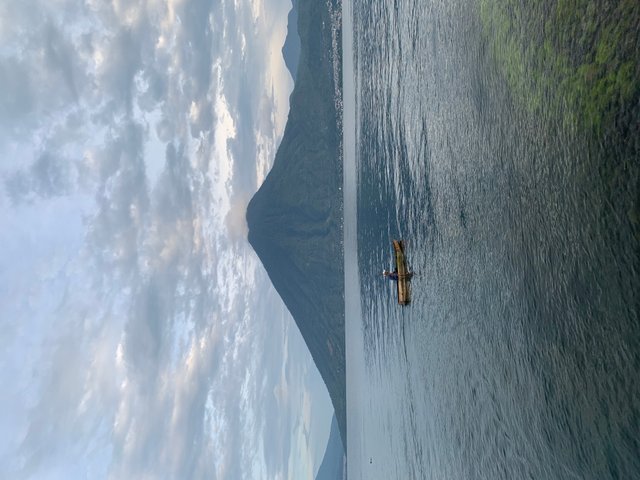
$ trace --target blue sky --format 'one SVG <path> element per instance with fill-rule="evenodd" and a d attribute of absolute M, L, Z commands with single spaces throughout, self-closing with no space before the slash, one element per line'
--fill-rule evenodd
<path fill-rule="evenodd" d="M 286 120 L 292 83 L 281 56 L 290 1 L 270 0 L 31 0 L 16 2 L 0 0 L 0 277 L 0 382 L 0 478 L 310 478 L 318 467 L 329 431 L 332 410 L 327 394 L 300 335 L 246 240 L 245 207 L 271 166 Z"/>

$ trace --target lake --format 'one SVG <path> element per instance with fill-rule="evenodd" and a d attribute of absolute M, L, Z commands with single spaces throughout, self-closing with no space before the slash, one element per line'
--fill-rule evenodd
<path fill-rule="evenodd" d="M 568 117 L 562 94 L 522 101 L 491 48 L 479 3 L 428 0 L 343 1 L 344 205 L 348 452 L 348 478 L 519 479 L 640 479 L 640 266 L 638 222 L 639 182 L 638 133 L 620 133 L 624 146 L 609 134 L 607 142 Z M 409 263 L 414 272 L 411 306 L 398 306 L 393 285 L 379 274 L 393 265 L 392 238 L 404 238 Z M 636 107 L 626 125 L 637 126 Z"/>

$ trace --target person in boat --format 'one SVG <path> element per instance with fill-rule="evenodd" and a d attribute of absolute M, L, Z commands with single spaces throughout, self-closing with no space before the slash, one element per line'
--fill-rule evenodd
<path fill-rule="evenodd" d="M 397 281 L 398 279 L 398 274 L 396 269 L 392 272 L 385 269 L 383 271 L 383 276 L 388 279 L 390 280 Z"/>
<path fill-rule="evenodd" d="M 390 280 L 394 281 L 398 281 L 399 277 L 397 270 L 397 269 L 392 270 L 394 271 L 389 271 L 385 269 L 383 271 L 383 276 Z M 413 272 L 408 272 L 404 278 L 411 279 Z"/>

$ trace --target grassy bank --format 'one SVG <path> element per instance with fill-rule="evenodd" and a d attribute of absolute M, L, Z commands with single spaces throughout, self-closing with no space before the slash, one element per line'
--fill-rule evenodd
<path fill-rule="evenodd" d="M 627 116 L 634 115 L 640 96 L 640 4 L 637 0 L 623 0 L 608 2 L 588 0 L 544 0 L 527 2 L 516 0 L 480 0 L 480 13 L 486 39 L 498 67 L 503 73 L 516 101 L 532 112 L 547 111 L 557 112 L 562 122 L 568 122 L 599 137 L 611 130 L 634 121 Z"/>

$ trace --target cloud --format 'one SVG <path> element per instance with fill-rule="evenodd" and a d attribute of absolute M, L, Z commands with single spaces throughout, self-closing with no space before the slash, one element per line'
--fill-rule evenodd
<path fill-rule="evenodd" d="M 0 153 L 9 160 L 0 167 L 0 207 L 3 231 L 14 231 L 0 259 L 0 294 L 0 306 L 14 318 L 10 327 L 0 329 L 4 349 L 0 374 L 11 406 L 12 420 L 0 422 L 0 446 L 7 448 L 0 459 L 0 476 L 73 478 L 85 475 L 115 478 L 233 478 L 279 477 L 287 472 L 291 420 L 280 416 L 295 387 L 283 382 L 282 361 L 286 333 L 280 303 L 246 241 L 245 207 L 273 158 L 282 130 L 274 110 L 282 108 L 281 93 L 275 94 L 272 53 L 271 30 L 283 30 L 264 5 L 258 18 L 249 3 L 169 0 L 55 1 L 0 4 L 0 39 L 4 40 L 0 60 Z M 23 366 L 18 375 L 3 365 Z M 272 393 L 281 384 L 279 399 Z M 276 2 L 279 12 L 287 2 Z"/>
<path fill-rule="evenodd" d="M 37 198 L 46 199 L 55 196 L 62 195 L 70 191 L 71 187 L 72 179 L 71 167 L 68 162 L 45 151 L 27 170 L 23 170 L 13 173 L 5 179 L 5 187 L 10 198 L 14 204 L 33 201 Z"/>
<path fill-rule="evenodd" d="M 98 57 L 98 77 L 97 82 L 101 92 L 108 97 L 123 103 L 124 107 L 129 111 L 132 107 L 135 90 L 134 79 L 141 67 L 142 59 L 140 41 L 135 32 L 128 28 L 122 26 L 109 38 L 105 40 L 102 46 L 103 50 L 96 53 Z M 113 108 L 110 104 L 109 108 Z"/>
<path fill-rule="evenodd" d="M 47 22 L 43 29 L 43 55 L 44 63 L 52 75 L 58 74 L 61 84 L 61 91 L 67 90 L 67 93 L 71 101 L 77 101 L 79 97 L 79 93 L 77 85 L 77 77 L 81 76 L 74 47 L 67 37 L 51 22 Z"/>
<path fill-rule="evenodd" d="M 247 238 L 248 228 L 246 221 L 246 209 L 250 198 L 246 195 L 241 194 L 231 200 L 231 206 L 225 218 L 225 223 L 230 237 L 237 240 Z"/>
<path fill-rule="evenodd" d="M 60 23 L 37 8 L 8 7 L 7 17 L 3 17 L 3 25 L 9 25 L 17 19 L 30 23 L 33 28 L 21 31 L 14 26 L 6 29 L 15 32 L 16 36 L 8 36 L 7 41 L 3 43 L 3 54 L 0 54 L 0 87 L 4 92 L 0 105 L 0 127 L 6 131 L 15 134 L 23 134 L 25 130 L 41 127 L 51 113 L 61 110 L 78 101 L 87 80 L 75 46 L 71 38 L 65 33 Z"/>
<path fill-rule="evenodd" d="M 96 199 L 98 210 L 94 219 L 89 225 L 88 236 L 88 244 L 94 255 L 97 271 L 107 273 L 119 273 L 127 276 L 134 273 L 138 263 L 138 247 L 146 220 L 149 204 L 143 156 L 143 134 L 139 125 L 129 122 L 120 125 L 118 134 L 110 139 L 97 168 L 98 180 Z"/>
<path fill-rule="evenodd" d="M 121 390 L 121 399 L 116 416 L 114 429 L 115 465 L 112 475 L 116 478 L 132 478 L 146 475 L 155 478 L 203 478 L 204 474 L 213 475 L 214 466 L 210 459 L 215 453 L 205 430 L 206 403 L 209 392 L 210 380 L 220 366 L 219 350 L 221 345 L 212 326 L 203 337 L 193 339 L 182 349 L 180 359 L 173 367 L 160 368 L 162 376 L 150 375 L 154 368 L 147 363 L 147 378 L 157 379 L 154 383 L 134 381 L 137 374 L 131 371 L 140 369 L 140 364 L 135 367 L 125 363 L 128 373 L 135 375 Z M 138 340 L 156 334 L 147 330 Z M 167 347 L 167 342 L 156 343 L 160 350 Z M 161 366 L 167 359 L 158 358 Z"/>
<path fill-rule="evenodd" d="M 0 60 L 0 89 L 4 92 L 0 100 L 0 124 L 5 128 L 10 125 L 12 121 L 19 120 L 30 113 L 34 108 L 36 102 L 35 95 L 30 79 L 31 77 L 28 66 L 22 61 L 14 57 L 10 57 Z"/>

